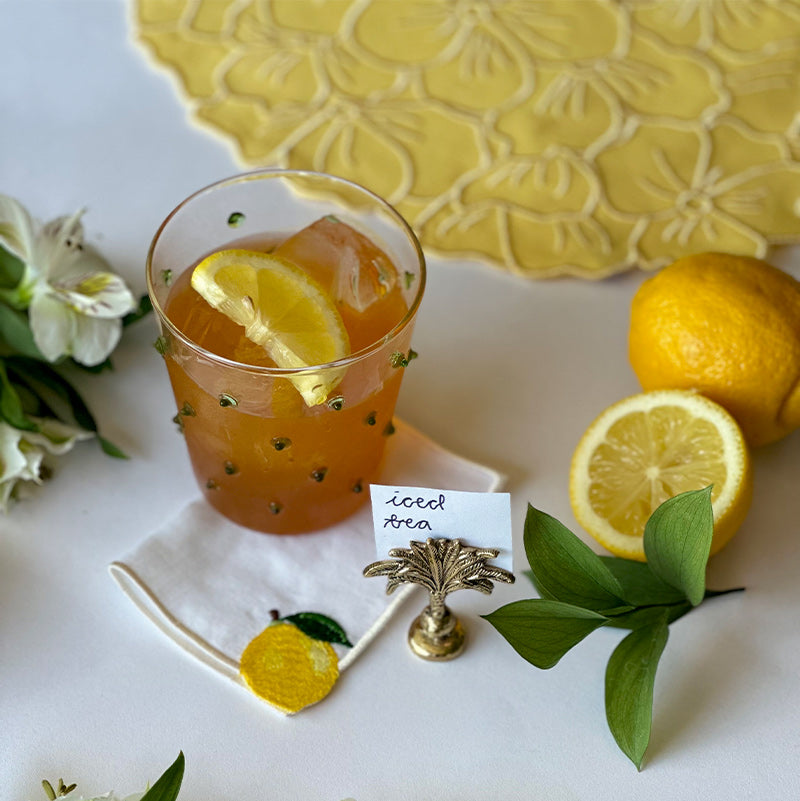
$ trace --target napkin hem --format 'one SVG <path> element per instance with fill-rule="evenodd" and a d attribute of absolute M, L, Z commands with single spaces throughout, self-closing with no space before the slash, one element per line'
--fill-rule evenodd
<path fill-rule="evenodd" d="M 164 606 L 142 578 L 129 566 L 117 560 L 107 566 L 111 577 L 135 605 L 164 633 L 175 643 L 205 664 L 241 685 L 238 670 L 240 664 L 214 647 L 206 640 L 184 625 Z"/>
<path fill-rule="evenodd" d="M 239 661 L 228 656 L 183 624 L 171 613 L 133 568 L 119 560 L 108 565 L 109 574 L 127 596 L 169 639 L 208 666 L 237 683 L 244 686 L 239 674 Z M 374 639 L 398 609 L 417 588 L 410 585 L 401 589 L 369 628 L 339 661 L 339 672 L 344 672 L 348 667 Z"/>

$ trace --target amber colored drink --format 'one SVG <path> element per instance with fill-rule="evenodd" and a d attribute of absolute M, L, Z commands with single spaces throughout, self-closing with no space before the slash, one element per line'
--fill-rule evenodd
<path fill-rule="evenodd" d="M 316 206 L 300 218 L 307 224 L 289 235 L 246 231 L 194 256 L 194 262 L 150 271 L 151 293 L 161 297 L 156 307 L 162 319 L 162 346 L 178 411 L 175 419 L 183 431 L 196 479 L 208 502 L 230 519 L 255 530 L 286 534 L 320 530 L 352 514 L 368 499 L 368 485 L 377 479 L 386 443 L 394 431 L 392 416 L 409 352 L 413 315 L 425 280 L 418 248 L 411 248 L 413 270 L 372 240 L 359 216 L 364 202 L 359 198 L 352 226 L 339 206 L 328 202 L 333 213 L 307 221 Z M 213 308 L 190 286 L 192 267 L 209 252 L 233 247 L 277 252 L 312 276 L 334 299 L 350 339 L 351 355 L 332 365 L 311 368 L 315 374 L 327 372 L 337 379 L 325 402 L 310 407 L 291 380 L 299 371 L 278 369 L 263 347 L 246 339 L 244 328 Z M 281 172 L 265 173 L 267 182 Z M 224 214 L 230 238 L 230 214 Z"/>

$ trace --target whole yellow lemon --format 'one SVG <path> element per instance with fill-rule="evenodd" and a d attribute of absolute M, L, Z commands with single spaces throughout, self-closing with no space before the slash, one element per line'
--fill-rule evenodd
<path fill-rule="evenodd" d="M 749 444 L 756 446 L 775 441 L 800 426 L 800 283 L 786 273 L 756 258 L 718 253 L 705 253 L 683 257 L 642 283 L 632 302 L 629 336 L 629 359 L 643 389 L 694 389 L 726 408 L 739 423 Z"/>

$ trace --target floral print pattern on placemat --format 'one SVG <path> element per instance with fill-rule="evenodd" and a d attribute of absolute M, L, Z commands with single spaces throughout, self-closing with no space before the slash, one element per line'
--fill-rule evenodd
<path fill-rule="evenodd" d="M 720 250 L 764 256 L 770 244 L 800 242 L 800 4 L 792 0 L 325 0 L 134 0 L 133 35 L 177 78 L 192 117 L 233 144 L 242 164 L 318 169 L 351 178 L 389 199 L 411 222 L 428 251 L 443 256 L 475 258 L 531 278 L 569 274 L 598 279 L 632 267 L 652 270 L 689 252 Z"/>

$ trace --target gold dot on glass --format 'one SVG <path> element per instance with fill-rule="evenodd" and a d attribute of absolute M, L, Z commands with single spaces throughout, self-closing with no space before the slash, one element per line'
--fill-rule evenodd
<path fill-rule="evenodd" d="M 227 475 L 233 475 L 238 473 L 238 469 L 234 463 L 230 461 L 226 461 L 224 464 L 224 470 Z"/>
<path fill-rule="evenodd" d="M 238 406 L 238 400 L 232 396 L 225 393 L 219 394 L 219 405 L 222 407 L 234 407 Z"/>
<path fill-rule="evenodd" d="M 270 512 L 275 515 L 279 514 L 283 508 L 281 504 L 273 501 L 274 502 L 270 502 L 268 507 Z"/>
<path fill-rule="evenodd" d="M 377 414 L 374 410 L 365 417 L 365 424 L 372 426 L 376 425 L 377 419 Z"/>
<path fill-rule="evenodd" d="M 283 437 L 276 437 L 271 440 L 271 443 L 275 450 L 280 451 L 290 447 L 292 443 L 290 438 Z"/>
<path fill-rule="evenodd" d="M 323 467 L 314 470 L 311 474 L 312 479 L 317 482 L 322 482 L 327 474 L 327 467 Z"/>

